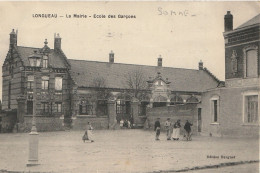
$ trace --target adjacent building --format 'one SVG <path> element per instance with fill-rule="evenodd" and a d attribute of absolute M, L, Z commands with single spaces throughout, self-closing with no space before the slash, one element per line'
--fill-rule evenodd
<path fill-rule="evenodd" d="M 232 136 L 259 136 L 259 123 L 260 101 L 259 92 L 260 82 L 259 78 L 260 74 L 260 65 L 259 50 L 260 42 L 259 38 L 260 34 L 260 14 L 233 30 L 233 15 L 228 11 L 224 18 L 225 24 L 225 32 L 223 33 L 225 42 L 225 87 L 208 90 L 202 94 L 202 100 L 201 104 L 202 110 L 202 133 L 206 135 L 225 136 L 225 135 Z"/>

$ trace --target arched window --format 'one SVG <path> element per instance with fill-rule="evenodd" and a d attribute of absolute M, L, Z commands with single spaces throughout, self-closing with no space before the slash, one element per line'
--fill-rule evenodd
<path fill-rule="evenodd" d="M 248 46 L 243 49 L 244 55 L 244 77 L 257 77 L 258 75 L 258 59 L 257 61 L 258 57 L 257 58 L 258 47 L 256 46 Z"/>

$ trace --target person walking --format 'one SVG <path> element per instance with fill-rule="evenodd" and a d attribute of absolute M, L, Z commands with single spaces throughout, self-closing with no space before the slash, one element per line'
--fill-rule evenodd
<path fill-rule="evenodd" d="M 155 130 L 156 134 L 155 140 L 161 140 L 159 139 L 160 133 L 160 127 L 161 129 L 160 122 L 160 118 L 157 118 L 157 122 L 156 120 L 154 127 L 154 132 Z"/>
<path fill-rule="evenodd" d="M 90 122 L 88 122 L 86 128 L 86 129 L 88 136 L 88 140 L 91 140 L 89 141 L 94 142 L 93 137 L 93 132 L 92 134 L 93 128 Z"/>
<path fill-rule="evenodd" d="M 179 120 L 174 124 L 172 136 L 173 140 L 179 140 L 180 135 L 180 131 L 181 125 L 180 124 L 180 120 Z"/>
<path fill-rule="evenodd" d="M 191 126 L 194 125 L 187 120 L 184 126 L 184 128 L 186 132 L 186 138 L 187 140 L 191 140 Z"/>
<path fill-rule="evenodd" d="M 167 118 L 167 119 L 165 123 L 165 128 L 166 132 L 167 140 L 171 140 L 171 131 L 170 131 L 171 129 L 171 125 L 170 118 Z"/>

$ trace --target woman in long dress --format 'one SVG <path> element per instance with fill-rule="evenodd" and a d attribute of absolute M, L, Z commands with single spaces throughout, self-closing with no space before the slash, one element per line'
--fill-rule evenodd
<path fill-rule="evenodd" d="M 85 143 L 86 140 L 91 140 L 89 141 L 94 142 L 93 137 L 93 132 L 92 134 L 93 127 L 92 127 L 90 122 L 88 122 L 86 126 L 86 130 L 84 136 L 83 135 L 82 139 Z"/>
<path fill-rule="evenodd" d="M 179 140 L 180 136 L 180 131 L 181 125 L 180 124 L 180 120 L 178 120 L 174 125 L 173 129 L 172 138 L 174 140 Z"/>

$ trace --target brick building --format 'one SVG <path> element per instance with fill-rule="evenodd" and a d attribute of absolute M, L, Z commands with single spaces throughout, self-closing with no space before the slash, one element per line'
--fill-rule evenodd
<path fill-rule="evenodd" d="M 223 33 L 225 42 L 225 87 L 208 90 L 202 94 L 202 100 L 201 104 L 202 112 L 202 133 L 206 135 L 225 136 L 259 136 L 259 116 L 260 108 L 259 104 L 260 100 L 259 93 L 260 82 L 259 78 L 260 74 L 260 65 L 259 50 L 260 42 L 259 38 L 260 34 L 260 14 L 233 30 L 233 15 L 228 11 L 224 18 L 225 28 L 225 32 Z"/>
<path fill-rule="evenodd" d="M 127 64 L 115 63 L 114 52 L 109 53 L 108 62 L 101 62 L 77 60 L 68 59 L 61 49 L 61 39 L 59 35 L 55 35 L 54 42 L 54 49 L 49 48 L 47 40 L 46 39 L 42 48 L 38 48 L 18 46 L 17 41 L 17 34 L 13 30 L 10 34 L 10 47 L 3 65 L 3 97 L 2 108 L 4 112 L 2 119 L 2 128 L 7 131 L 16 128 L 20 131 L 30 130 L 32 114 L 35 112 L 38 131 L 62 130 L 64 125 L 72 125 L 74 129 L 83 129 L 88 121 L 92 122 L 96 129 L 106 128 L 115 128 L 119 120 L 124 119 L 129 119 L 137 126 L 142 126 L 147 118 L 146 111 L 149 106 L 148 112 L 152 112 L 152 108 L 156 109 L 162 107 L 171 109 L 171 114 L 165 114 L 165 116 L 173 116 L 182 115 L 186 111 L 188 116 L 193 117 L 196 113 L 196 119 L 199 112 L 197 106 L 201 101 L 201 95 L 204 91 L 218 87 L 222 84 L 217 78 L 204 67 L 200 61 L 198 70 L 167 67 L 162 66 L 162 56 L 158 58 L 157 66 L 151 66 Z"/>

